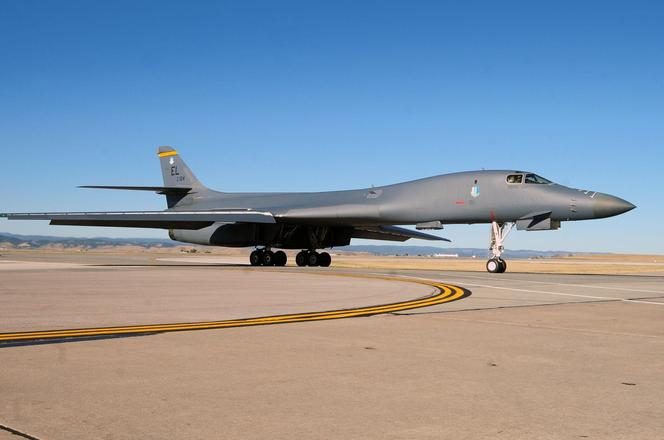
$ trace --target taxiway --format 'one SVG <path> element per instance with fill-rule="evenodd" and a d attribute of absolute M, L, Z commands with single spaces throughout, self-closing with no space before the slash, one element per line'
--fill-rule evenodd
<path fill-rule="evenodd" d="M 185 257 L 157 260 L 146 256 L 44 257 L 0 256 L 0 334 L 227 321 L 266 317 L 369 310 L 360 317 L 302 322 L 169 332 L 154 329 L 126 334 L 77 335 L 73 338 L 6 340 L 0 348 L 0 439 L 14 438 L 9 429 L 39 439 L 102 438 L 442 438 L 660 438 L 664 432 L 664 281 L 664 277 L 509 273 L 499 275 L 471 272 L 291 268 L 252 268 L 229 261 Z M 455 287 L 465 293 L 447 302 L 415 303 L 453 294 Z M 401 305 L 383 311 L 374 308 L 392 304 Z"/>

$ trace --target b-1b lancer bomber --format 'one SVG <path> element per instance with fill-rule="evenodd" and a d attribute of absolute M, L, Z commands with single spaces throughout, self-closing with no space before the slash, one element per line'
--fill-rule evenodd
<path fill-rule="evenodd" d="M 445 224 L 464 224 L 485 223 L 490 225 L 489 259 L 486 265 L 488 272 L 503 273 L 508 265 L 502 257 L 505 239 L 514 226 L 519 230 L 533 231 L 559 229 L 562 221 L 597 219 L 618 215 L 634 208 L 633 204 L 612 195 L 575 189 L 556 184 L 531 172 L 508 170 L 487 170 L 452 173 L 391 185 L 354 190 L 295 193 L 228 193 L 211 190 L 200 182 L 172 147 L 159 147 L 158 152 L 165 186 L 82 186 L 88 188 L 152 191 L 165 195 L 168 209 L 161 211 L 19 213 L 0 214 L 11 220 L 49 220 L 52 225 L 99 226 L 167 229 L 172 240 L 197 244 L 233 247 L 256 247 L 249 257 L 251 265 L 284 266 L 288 256 L 280 249 L 303 249 L 296 256 L 297 266 L 330 266 L 331 258 L 327 252 L 318 253 L 319 249 L 348 245 L 352 238 L 403 241 L 411 238 L 450 241 L 419 230 L 442 229 Z M 416 225 L 416 232 L 396 225 Z"/>

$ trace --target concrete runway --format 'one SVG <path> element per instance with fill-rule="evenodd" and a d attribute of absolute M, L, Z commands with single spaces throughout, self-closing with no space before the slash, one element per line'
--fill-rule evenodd
<path fill-rule="evenodd" d="M 664 277 L 659 277 L 408 271 L 361 271 L 303 268 L 252 268 L 237 264 L 176 258 L 171 261 L 155 261 L 146 256 L 23 256 L 0 256 L 0 333 L 97 327 L 213 321 L 345 309 L 358 310 L 388 303 L 408 305 L 437 296 L 441 285 L 468 289 L 471 294 L 423 308 L 407 307 L 368 317 L 135 335 L 0 343 L 0 439 L 19 438 L 9 433 L 12 429 L 38 439 L 107 438 L 354 438 L 421 439 L 456 438 L 556 439 L 563 438 L 663 438 L 664 430 Z M 408 282 L 400 277 L 428 280 L 425 284 Z"/>

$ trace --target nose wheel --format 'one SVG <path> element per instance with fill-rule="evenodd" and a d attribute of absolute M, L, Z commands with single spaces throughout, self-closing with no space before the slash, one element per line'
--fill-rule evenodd
<path fill-rule="evenodd" d="M 493 258 L 489 260 L 488 260 L 486 264 L 487 271 L 491 273 L 503 273 L 505 272 L 507 267 L 507 263 L 501 258 Z"/>
<path fill-rule="evenodd" d="M 304 250 L 299 252 L 296 256 L 296 264 L 301 267 L 307 266 L 316 267 L 314 266 L 326 267 L 330 266 L 331 262 L 331 256 L 326 252 L 319 253 L 313 250 Z"/>
<path fill-rule="evenodd" d="M 491 223 L 491 228 L 489 252 L 489 259 L 486 264 L 487 271 L 491 273 L 504 273 L 507 268 L 507 264 L 502 257 L 504 251 L 504 247 L 503 243 L 511 231 L 515 223 L 509 222 L 500 224 L 495 221 Z"/>

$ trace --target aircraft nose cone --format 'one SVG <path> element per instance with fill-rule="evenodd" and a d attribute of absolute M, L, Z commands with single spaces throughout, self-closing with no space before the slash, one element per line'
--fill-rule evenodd
<path fill-rule="evenodd" d="M 599 193 L 594 197 L 595 201 L 593 208 L 593 213 L 596 218 L 601 218 L 613 216 L 621 214 L 631 210 L 635 208 L 635 205 L 625 200 L 608 194 Z"/>

